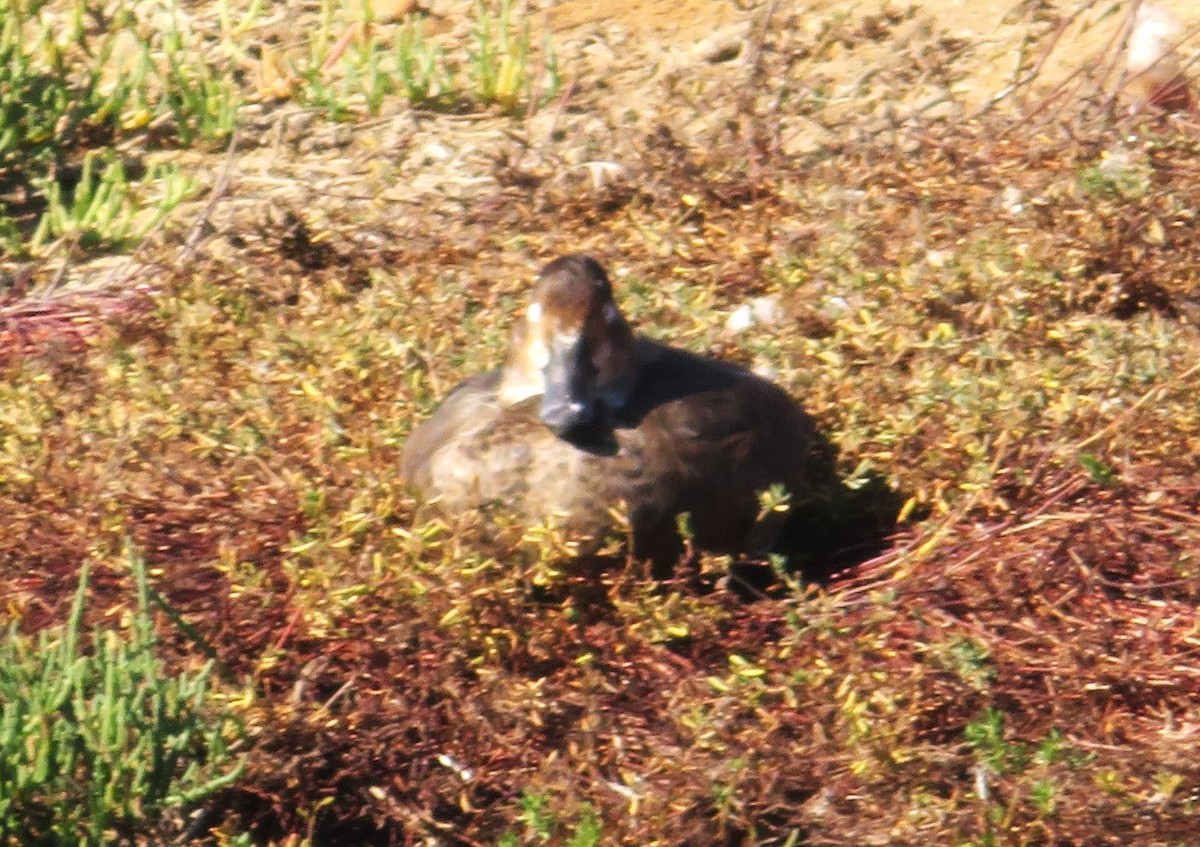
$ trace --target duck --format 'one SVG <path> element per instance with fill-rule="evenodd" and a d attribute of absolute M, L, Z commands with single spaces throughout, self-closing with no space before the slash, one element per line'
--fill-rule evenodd
<path fill-rule="evenodd" d="M 782 387 L 734 363 L 689 352 L 635 332 L 616 303 L 610 278 L 599 261 L 588 255 L 570 253 L 542 267 L 527 308 L 514 323 L 503 367 L 471 377 L 452 389 L 430 418 L 415 427 L 401 451 L 400 476 L 419 497 L 449 514 L 501 508 L 523 521 L 541 521 L 552 515 L 577 535 L 599 540 L 615 528 L 614 507 L 625 506 L 634 556 L 663 565 L 678 559 L 688 546 L 717 553 L 766 552 L 773 544 L 771 521 L 763 521 L 760 493 L 780 485 L 794 501 L 810 491 L 814 422 Z"/>

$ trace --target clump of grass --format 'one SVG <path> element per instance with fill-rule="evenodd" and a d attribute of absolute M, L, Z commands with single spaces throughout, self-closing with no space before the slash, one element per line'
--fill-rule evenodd
<path fill-rule="evenodd" d="M 128 99 L 129 91 L 120 85 L 105 93 L 99 84 L 98 68 L 90 67 L 80 81 L 73 64 L 86 42 L 82 3 L 75 4 L 64 32 L 38 16 L 48 4 L 45 0 L 1 0 L 0 11 L 0 175 L 9 186 L 46 165 L 47 161 L 79 142 L 86 133 L 107 128 L 111 133 L 111 119 L 121 111 Z"/>
<path fill-rule="evenodd" d="M 235 129 L 241 98 L 232 81 L 229 68 L 216 66 L 206 58 L 206 45 L 180 24 L 174 4 L 169 8 L 172 24 L 161 32 L 161 48 L 165 58 L 159 68 L 158 90 L 159 96 L 158 114 L 169 118 L 180 143 L 190 145 L 199 142 L 220 142 L 229 137 Z"/>
<path fill-rule="evenodd" d="M 114 147 L 120 138 L 170 127 L 167 137 L 176 142 L 220 141 L 232 133 L 240 101 L 227 74 L 207 63 L 197 39 L 185 33 L 172 6 L 169 10 L 171 25 L 144 36 L 133 14 L 119 14 L 105 31 L 89 32 L 87 4 L 76 1 L 54 16 L 55 8 L 42 0 L 1 0 L 0 13 L 0 191 L 14 200 L 0 217 L 0 236 L 8 254 L 42 256 L 62 245 L 88 250 L 120 249 L 143 236 L 195 188 L 174 169 L 154 166 L 138 181 L 129 180 L 126 160 Z"/>
<path fill-rule="evenodd" d="M 441 98 L 448 96 L 452 90 L 453 82 L 444 52 L 424 39 L 416 22 L 410 20 L 395 33 L 392 55 L 402 87 L 401 92 L 410 102 L 420 105 L 435 103 Z M 374 108 L 379 109 L 377 101 Z"/>
<path fill-rule="evenodd" d="M 599 847 L 603 833 L 603 827 L 594 810 L 589 804 L 584 804 L 579 811 L 578 820 L 573 827 L 565 826 L 554 811 L 553 799 L 527 790 L 521 797 L 519 819 L 525 829 L 525 838 L 511 830 L 502 834 L 497 843 L 501 847 L 518 847 L 523 844 L 551 843 L 556 838 L 561 839 L 566 836 L 563 842 L 568 847 Z"/>
<path fill-rule="evenodd" d="M 531 36 L 527 20 L 516 32 L 512 19 L 512 0 L 500 0 L 494 9 L 484 0 L 478 0 L 472 36 L 474 43 L 468 54 L 470 88 L 479 102 L 498 105 L 506 111 L 514 111 L 538 98 L 552 98 L 560 86 L 556 55 L 546 42 L 543 49 L 544 57 L 540 75 L 530 56 Z"/>
<path fill-rule="evenodd" d="M 418 22 L 411 19 L 397 29 L 390 44 L 381 42 L 367 23 L 363 25 L 372 35 L 347 52 L 340 64 L 342 77 L 334 82 L 327 81 L 324 63 L 314 62 L 305 75 L 305 99 L 314 105 L 326 109 L 335 120 L 347 120 L 357 113 L 378 115 L 389 98 L 399 97 L 416 106 L 436 108 L 454 108 L 461 97 L 452 68 L 443 49 L 425 38 Z"/>
<path fill-rule="evenodd" d="M 547 40 L 536 63 L 531 53 L 531 35 L 527 20 L 519 26 L 513 19 L 510 0 L 495 5 L 485 2 L 476 3 L 469 45 L 451 52 L 425 37 L 420 21 L 412 17 L 396 28 L 390 42 L 376 33 L 380 28 L 373 26 L 369 7 L 365 8 L 361 31 L 370 34 L 346 52 L 340 63 L 341 78 L 329 82 L 323 46 L 328 41 L 315 36 L 308 71 L 304 72 L 306 101 L 327 110 L 336 119 L 347 119 L 357 113 L 378 114 L 389 100 L 398 97 L 415 106 L 443 110 L 496 106 L 508 113 L 536 107 L 557 93 L 560 83 L 555 53 Z"/>
<path fill-rule="evenodd" d="M 1043 827 L 1051 821 L 1057 809 L 1060 795 L 1059 774 L 1064 770 L 1076 770 L 1090 759 L 1067 744 L 1061 731 L 1052 727 L 1036 745 L 1010 740 L 1006 737 L 1005 714 L 996 708 L 989 708 L 964 727 L 964 737 L 977 761 L 972 768 L 974 794 L 980 805 L 978 828 L 981 844 L 997 843 L 1001 835 L 1018 828 L 1018 819 L 1025 818 L 1024 826 Z M 995 783 L 1004 781 L 1004 792 L 997 791 Z"/>
<path fill-rule="evenodd" d="M 46 208 L 25 247 L 31 255 L 38 256 L 54 252 L 58 244 L 69 242 L 86 250 L 105 249 L 120 250 L 136 243 L 165 219 L 177 205 L 199 190 L 198 182 L 175 166 L 166 164 L 152 167 L 140 180 L 129 180 L 123 161 L 110 150 L 85 153 L 79 178 L 69 194 L 58 180 L 51 176 L 39 177 L 33 181 L 44 197 Z"/>
<path fill-rule="evenodd" d="M 12 623 L 0 648 L 0 836 L 5 844 L 40 845 L 101 845 L 156 827 L 166 810 L 184 811 L 236 780 L 244 768 L 228 748 L 229 717 L 213 712 L 208 689 L 213 664 L 171 675 L 157 656 L 150 591 L 142 558 L 130 550 L 127 555 L 137 592 L 129 633 L 97 628 L 86 645 L 82 623 L 90 569 L 83 567 L 68 621 L 31 639 Z"/>

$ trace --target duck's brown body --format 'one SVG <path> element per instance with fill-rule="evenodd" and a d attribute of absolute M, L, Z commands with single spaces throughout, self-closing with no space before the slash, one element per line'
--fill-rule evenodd
<path fill-rule="evenodd" d="M 812 427 L 809 418 L 781 388 L 741 368 L 629 335 L 628 350 L 636 375 L 614 409 L 602 403 L 583 423 L 560 433 L 546 424 L 545 402 L 539 394 L 507 403 L 503 396 L 504 370 L 469 379 L 454 390 L 432 417 L 413 432 L 402 455 L 401 472 L 410 485 L 450 513 L 496 505 L 530 522 L 556 513 L 574 531 L 600 537 L 613 524 L 611 508 L 626 502 L 637 555 L 662 560 L 673 556 L 681 549 L 676 516 L 688 512 L 695 544 L 703 549 L 728 552 L 768 546 L 771 539 L 753 536 L 761 491 L 780 483 L 799 498 L 806 494 Z"/>

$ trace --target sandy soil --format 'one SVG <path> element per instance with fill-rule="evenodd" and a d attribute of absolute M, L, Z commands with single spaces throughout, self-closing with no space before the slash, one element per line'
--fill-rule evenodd
<path fill-rule="evenodd" d="M 299 209 L 314 227 L 339 229 L 365 245 L 403 238 L 474 243 L 469 210 L 475 202 L 508 203 L 514 186 L 533 185 L 583 194 L 608 190 L 636 172 L 648 135 L 664 128 L 681 144 L 698 150 L 720 147 L 731 133 L 764 132 L 788 154 L 805 154 L 921 118 L 971 120 L 991 105 L 1037 113 L 1055 100 L 1113 89 L 1122 64 L 1119 48 L 1132 7 L 1079 2 L 989 4 L 968 0 L 908 5 L 872 0 L 815 0 L 802 4 L 745 0 L 621 0 L 609 3 L 533 0 L 515 10 L 551 36 L 564 84 L 554 101 L 518 120 L 488 112 L 464 115 L 394 108 L 375 118 L 337 125 L 316 112 L 272 95 L 280 67 L 304 66 L 319 5 L 305 0 L 268 17 L 251 34 L 265 45 L 260 55 L 245 53 L 246 75 L 265 82 L 261 101 L 245 107 L 237 151 L 227 160 L 211 152 L 167 151 L 164 156 L 196 169 L 210 185 L 225 184 L 224 196 L 211 208 L 207 196 L 180 210 L 180 222 L 205 214 L 207 226 L 218 235 L 203 248 L 221 251 L 225 232 L 243 235 L 265 219 Z M 416 5 L 427 13 L 428 33 L 450 48 L 471 43 L 472 3 L 465 0 L 431 0 Z M 1155 5 L 1174 14 L 1181 40 L 1180 61 L 1190 62 L 1197 39 L 1186 38 L 1200 21 L 1200 9 L 1185 0 L 1157 0 Z M 95 266 L 83 261 L 68 274 L 72 282 L 105 284 L 129 271 L 102 259 Z M 378 0 L 376 32 L 385 39 L 414 4 L 408 0 Z M 349 28 L 361 13 L 359 3 L 345 3 L 338 24 Z M 744 115 L 752 115 L 759 129 L 748 130 Z M 164 244 L 180 236 L 167 229 Z M 1013 83 L 1033 79 L 1013 92 Z"/>

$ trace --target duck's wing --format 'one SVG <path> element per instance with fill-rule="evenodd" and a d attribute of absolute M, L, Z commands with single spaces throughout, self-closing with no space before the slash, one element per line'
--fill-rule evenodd
<path fill-rule="evenodd" d="M 758 493 L 776 484 L 783 484 L 797 500 L 806 497 L 810 486 L 808 469 L 814 429 L 810 419 L 784 389 L 738 366 L 666 348 L 656 362 L 643 369 L 637 391 L 640 418 L 630 437 L 642 441 L 647 476 L 658 482 L 655 492 L 668 513 L 688 512 L 692 516 L 696 542 L 704 548 L 725 551 L 769 546 L 750 536 L 759 510 Z"/>
<path fill-rule="evenodd" d="M 497 392 L 501 378 L 497 371 L 467 380 L 451 392 L 432 416 L 413 431 L 401 455 L 401 477 L 426 500 L 438 499 L 442 508 L 451 512 L 473 510 L 496 504 L 522 515 L 535 518 L 548 511 L 572 511 L 578 501 L 574 498 L 582 483 L 578 478 L 584 457 L 591 454 L 555 435 L 539 420 L 537 397 L 509 406 L 498 401 Z"/>
<path fill-rule="evenodd" d="M 799 405 L 780 387 L 735 364 L 700 356 L 663 345 L 646 342 L 646 355 L 637 386 L 625 413 L 627 425 L 640 426 L 644 419 L 652 422 L 654 428 L 683 439 L 716 442 L 748 433 L 781 443 L 809 436 L 811 422 Z"/>
<path fill-rule="evenodd" d="M 434 481 L 431 476 L 435 458 L 442 451 L 455 449 L 470 442 L 471 434 L 487 424 L 497 413 L 496 395 L 502 372 L 496 370 L 469 378 L 453 388 L 430 418 L 420 424 L 412 431 L 403 448 L 400 463 L 401 478 L 409 485 L 428 496 L 434 496 L 430 489 Z"/>

